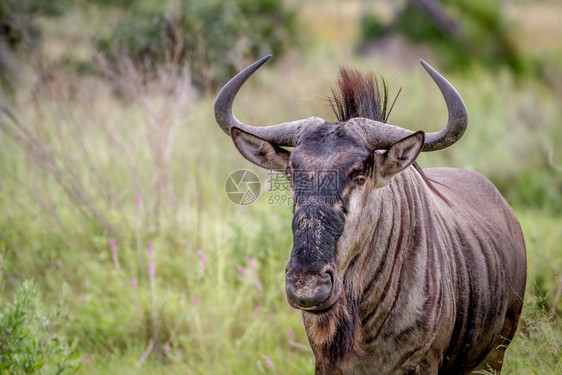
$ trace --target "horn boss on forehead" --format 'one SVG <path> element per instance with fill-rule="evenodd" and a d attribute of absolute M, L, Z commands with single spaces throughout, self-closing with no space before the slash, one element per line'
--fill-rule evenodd
<path fill-rule="evenodd" d="M 279 146 L 295 146 L 297 140 L 302 127 L 308 124 L 317 124 L 325 121 L 317 117 L 313 117 L 275 125 L 270 125 L 265 127 L 253 126 L 243 123 L 234 116 L 232 108 L 235 97 L 242 86 L 252 74 L 271 58 L 270 54 L 255 62 L 239 73 L 226 84 L 219 93 L 215 102 L 214 110 L 217 123 L 225 133 L 230 134 L 231 127 L 235 127 Z M 440 132 L 427 133 L 422 151 L 434 151 L 448 147 L 456 142 L 464 133 L 468 124 L 468 116 L 464 102 L 454 87 L 439 73 L 424 61 L 420 60 L 422 65 L 437 85 L 444 97 L 448 111 L 448 120 L 446 125 Z M 415 132 L 382 122 L 364 118 L 357 118 L 352 120 L 363 128 L 370 140 L 375 143 L 374 148 L 384 149 Z"/>

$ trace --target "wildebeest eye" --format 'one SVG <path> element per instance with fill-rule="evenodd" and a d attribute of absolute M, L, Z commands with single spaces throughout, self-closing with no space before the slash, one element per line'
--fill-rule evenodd
<path fill-rule="evenodd" d="M 353 178 L 353 180 L 354 182 L 359 185 L 363 185 L 366 181 L 367 179 L 365 175 L 361 174 L 357 175 Z"/>

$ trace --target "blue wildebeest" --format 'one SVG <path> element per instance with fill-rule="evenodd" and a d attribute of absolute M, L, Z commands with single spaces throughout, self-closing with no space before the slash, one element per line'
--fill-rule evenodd
<path fill-rule="evenodd" d="M 504 353 L 515 333 L 522 308 L 526 277 L 526 260 L 524 239 L 518 222 L 505 200 L 486 178 L 471 171 L 448 168 L 421 169 L 415 162 L 419 152 L 440 150 L 454 144 L 463 134 L 467 126 L 467 112 L 462 99 L 450 83 L 426 63 L 421 62 L 444 96 L 448 110 L 448 122 L 440 132 L 425 134 L 387 124 L 387 89 L 371 75 L 364 76 L 354 70 L 342 69 L 332 103 L 339 121 L 328 122 L 316 117 L 265 127 L 250 126 L 237 120 L 232 111 L 232 103 L 241 86 L 270 56 L 266 56 L 241 72 L 225 85 L 215 103 L 215 119 L 245 158 L 263 168 L 284 171 L 290 181 L 294 200 L 293 249 L 286 270 L 286 295 L 290 305 L 301 310 L 308 338 L 316 359 L 316 374 L 466 374 L 478 369 L 501 370 Z M 331 171 L 336 171 L 336 184 L 324 184 Z M 291 152 L 282 146 L 295 147 Z"/>

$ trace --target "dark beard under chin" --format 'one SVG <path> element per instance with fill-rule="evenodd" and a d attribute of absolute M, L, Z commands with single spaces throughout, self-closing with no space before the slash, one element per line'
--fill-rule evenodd
<path fill-rule="evenodd" d="M 316 355 L 321 357 L 325 361 L 334 366 L 348 361 L 352 358 L 361 356 L 361 351 L 360 347 L 361 337 L 360 321 L 358 315 L 358 304 L 356 300 L 342 293 L 340 299 L 328 309 L 320 312 L 302 312 L 303 320 L 311 346 Z"/>

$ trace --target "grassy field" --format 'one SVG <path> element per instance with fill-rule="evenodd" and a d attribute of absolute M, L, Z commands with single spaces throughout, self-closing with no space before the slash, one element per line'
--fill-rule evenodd
<path fill-rule="evenodd" d="M 174 82 L 162 69 L 157 78 L 147 83 L 141 74 L 126 65 L 104 77 L 86 77 L 51 68 L 44 72 L 30 71 L 26 82 L 6 105 L 18 118 L 17 123 L 4 116 L 0 122 L 0 305 L 7 305 L 23 280 L 34 279 L 46 310 L 54 309 L 65 283 L 68 287 L 65 318 L 58 323 L 57 331 L 74 341 L 82 363 L 79 374 L 311 374 L 314 364 L 299 313 L 285 303 L 284 268 L 291 250 L 291 208 L 285 204 L 269 204 L 266 190 L 256 203 L 246 207 L 232 205 L 225 193 L 225 181 L 231 172 L 245 167 L 257 173 L 266 189 L 268 174 L 245 162 L 212 119 L 213 97 L 199 97 L 192 91 L 188 74 Z M 465 76 L 448 76 L 466 101 L 471 123 L 463 139 L 450 149 L 420 157 L 422 167 L 444 165 L 477 170 L 492 179 L 511 202 L 523 226 L 528 250 L 528 279 L 525 307 L 520 329 L 506 356 L 505 374 L 562 374 L 562 149 L 562 110 L 556 93 L 537 82 L 518 81 L 508 72 L 492 73 L 476 69 Z M 440 129 L 447 117 L 440 93 L 420 67 L 402 67 L 386 63 L 384 56 L 366 60 L 351 56 L 351 50 L 321 42 L 309 47 L 308 52 L 293 51 L 273 66 L 264 67 L 241 93 L 235 106 L 239 118 L 250 123 L 269 124 L 314 115 L 334 119 L 326 99 L 340 63 L 354 64 L 364 70 L 375 68 L 390 80 L 391 94 L 403 88 L 390 122 L 425 131 Z"/>

